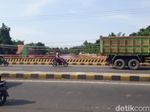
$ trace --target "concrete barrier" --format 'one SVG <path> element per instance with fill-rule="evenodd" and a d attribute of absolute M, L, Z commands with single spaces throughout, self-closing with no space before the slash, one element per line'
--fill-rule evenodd
<path fill-rule="evenodd" d="M 52 64 L 53 59 L 49 58 L 33 58 L 25 57 L 27 58 L 19 57 L 15 57 L 17 58 L 12 57 L 11 59 L 11 57 L 7 57 L 6 60 L 7 62 L 8 60 L 9 64 L 41 64 L 45 65 Z M 67 62 L 71 65 L 106 65 L 106 57 L 103 57 L 99 58 L 87 58 L 71 59 L 67 59 Z"/>
<path fill-rule="evenodd" d="M 45 72 L 46 73 L 38 72 L 40 73 L 30 72 L 1 72 L 0 74 L 2 78 L 7 79 L 15 79 L 32 80 L 92 80 L 99 81 L 103 80 L 108 81 L 131 81 L 150 82 L 150 74 L 138 74 L 140 75 L 132 74 L 125 74 L 117 73 L 119 74 L 103 73 L 75 73 L 77 72 L 71 73 L 63 73 L 59 72 L 55 73 L 51 73 Z"/>
<path fill-rule="evenodd" d="M 21 57 L 7 57 L 5 58 L 9 63 L 10 64 L 25 64 L 40 65 L 47 65 L 52 64 L 53 59 L 51 58 L 35 58 L 25 57 L 27 58 Z M 69 64 L 70 65 L 95 65 L 104 66 L 108 65 L 106 63 L 106 57 L 102 56 L 99 58 L 77 58 L 67 59 L 67 61 Z M 145 66 L 150 66 L 150 63 L 143 63 L 140 65 Z"/>

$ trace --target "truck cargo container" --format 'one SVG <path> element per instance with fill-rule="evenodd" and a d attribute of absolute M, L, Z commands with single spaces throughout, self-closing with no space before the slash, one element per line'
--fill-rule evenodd
<path fill-rule="evenodd" d="M 144 63 L 149 62 L 150 56 L 150 36 L 130 36 L 126 37 L 100 37 L 100 51 L 101 55 L 107 56 L 107 58 L 106 60 L 108 64 L 112 64 L 114 68 L 118 69 L 122 69 L 127 68 L 135 70 L 135 69 L 139 69 L 140 65 L 140 63 Z"/>

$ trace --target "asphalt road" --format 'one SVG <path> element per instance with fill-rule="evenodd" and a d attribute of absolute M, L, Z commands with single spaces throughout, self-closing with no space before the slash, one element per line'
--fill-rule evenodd
<path fill-rule="evenodd" d="M 105 73 L 126 73 L 141 74 L 149 74 L 150 72 L 150 67 L 143 67 L 139 70 L 127 70 L 129 69 L 123 70 L 118 70 L 114 69 L 111 67 L 105 66 L 107 67 L 97 66 L 77 66 L 79 65 L 74 66 L 64 67 L 60 66 L 55 68 L 51 66 L 45 65 L 11 65 L 7 67 L 0 66 L 0 71 L 27 71 L 32 72 L 30 71 L 35 72 L 90 72 Z"/>
<path fill-rule="evenodd" d="M 123 83 L 116 84 L 112 82 L 100 82 L 102 83 L 95 82 L 91 83 L 91 82 L 71 82 L 65 81 L 59 82 L 55 81 L 45 82 L 35 82 L 29 81 L 31 82 L 9 82 L 8 87 L 9 85 L 9 92 L 10 96 L 5 106 L 0 107 L 0 112 L 118 112 L 114 109 L 118 106 L 126 106 L 130 105 L 135 106 L 145 106 L 150 108 L 150 99 L 149 101 L 150 93 L 150 84 L 136 83 L 125 84 Z"/>

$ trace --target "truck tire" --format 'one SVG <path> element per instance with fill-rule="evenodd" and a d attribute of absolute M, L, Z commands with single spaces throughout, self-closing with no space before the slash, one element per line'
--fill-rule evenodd
<path fill-rule="evenodd" d="M 135 70 L 139 69 L 140 65 L 139 61 L 136 59 L 131 59 L 130 61 L 129 59 L 128 65 L 129 69 L 134 70 Z"/>
<path fill-rule="evenodd" d="M 117 59 L 116 61 L 115 59 L 114 65 L 113 63 L 114 68 L 119 69 L 124 69 L 125 67 L 125 61 L 122 59 Z"/>

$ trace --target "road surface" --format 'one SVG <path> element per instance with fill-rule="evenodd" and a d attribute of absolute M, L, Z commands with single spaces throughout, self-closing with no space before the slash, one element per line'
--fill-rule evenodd
<path fill-rule="evenodd" d="M 148 83 L 132 83 L 102 82 L 90 82 L 84 81 L 86 82 L 72 81 L 50 81 L 46 82 L 36 81 L 31 81 L 27 82 L 21 81 L 12 81 L 8 84 L 9 88 L 9 92 L 10 96 L 5 106 L 0 107 L 0 112 L 115 112 L 118 106 L 128 106 L 126 105 L 135 106 L 145 106 L 150 108 L 150 99 L 149 101 L 150 93 L 150 84 Z"/>
<path fill-rule="evenodd" d="M 97 66 L 87 66 L 85 65 L 81 66 L 75 65 L 77 66 L 71 66 L 71 65 L 68 67 L 64 67 L 60 66 L 55 68 L 51 66 L 45 65 L 11 65 L 7 67 L 0 66 L 0 71 L 19 71 L 17 72 L 21 71 L 34 72 L 89 72 L 104 73 L 125 73 L 140 74 L 149 74 L 150 72 L 150 67 L 143 67 L 139 70 L 127 70 L 129 69 L 123 70 L 118 70 L 114 69 L 111 67 L 105 66 L 107 67 Z"/>

